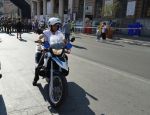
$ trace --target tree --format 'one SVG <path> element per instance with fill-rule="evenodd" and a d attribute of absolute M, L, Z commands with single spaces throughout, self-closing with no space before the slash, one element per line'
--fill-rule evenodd
<path fill-rule="evenodd" d="M 119 1 L 116 2 L 112 4 L 105 5 L 101 8 L 100 9 L 100 16 L 107 18 L 113 18 L 116 16 L 114 14 L 116 13 L 119 7 Z"/>
<path fill-rule="evenodd" d="M 147 11 L 147 16 L 150 16 L 150 6 Z"/>

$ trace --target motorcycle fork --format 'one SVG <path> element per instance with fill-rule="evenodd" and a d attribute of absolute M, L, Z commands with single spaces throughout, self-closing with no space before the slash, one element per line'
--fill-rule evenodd
<path fill-rule="evenodd" d="M 50 90 L 52 93 L 53 87 L 53 61 L 51 57 L 51 63 L 50 76 L 51 74 L 50 79 Z"/>
<path fill-rule="evenodd" d="M 51 57 L 50 60 L 51 58 L 51 63 L 50 76 L 50 89 L 51 93 L 53 89 L 53 70 L 54 72 L 53 67 L 53 61 Z M 61 71 L 61 67 L 59 67 L 59 71 Z"/>

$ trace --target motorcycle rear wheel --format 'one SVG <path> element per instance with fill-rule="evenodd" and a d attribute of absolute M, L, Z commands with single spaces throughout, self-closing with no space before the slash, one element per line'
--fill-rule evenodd
<path fill-rule="evenodd" d="M 62 107 L 62 105 L 65 101 L 68 95 L 68 84 L 65 76 L 63 75 L 56 75 L 58 76 L 54 76 L 53 79 L 53 87 L 51 92 L 50 87 L 50 82 L 49 85 L 48 91 L 49 97 L 49 101 L 52 107 L 53 106 L 55 108 L 59 108 L 61 105 Z"/>

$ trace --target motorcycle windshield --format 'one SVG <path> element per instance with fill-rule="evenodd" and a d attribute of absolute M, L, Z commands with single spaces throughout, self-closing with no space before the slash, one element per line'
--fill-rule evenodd
<path fill-rule="evenodd" d="M 64 42 L 59 38 L 61 37 L 54 35 L 53 34 L 50 38 L 50 47 L 53 49 L 63 49 L 65 46 Z"/>

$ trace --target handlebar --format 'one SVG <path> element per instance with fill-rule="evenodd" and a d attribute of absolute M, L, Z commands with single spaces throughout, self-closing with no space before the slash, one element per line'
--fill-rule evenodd
<path fill-rule="evenodd" d="M 40 43 L 38 41 L 34 41 L 36 43 Z M 44 43 L 46 42 L 41 42 Z"/>

